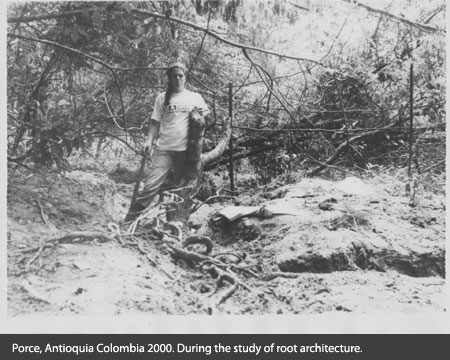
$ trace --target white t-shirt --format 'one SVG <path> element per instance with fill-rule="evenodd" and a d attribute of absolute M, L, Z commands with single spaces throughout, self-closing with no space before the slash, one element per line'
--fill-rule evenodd
<path fill-rule="evenodd" d="M 156 121 L 160 122 L 159 137 L 157 141 L 157 146 L 159 150 L 184 151 L 187 147 L 188 137 L 189 115 L 192 110 L 196 107 L 206 115 L 209 111 L 207 106 L 204 100 L 200 94 L 185 89 L 180 93 L 173 92 L 168 106 L 164 107 L 165 92 L 159 94 L 155 100 L 155 104 L 151 118 Z"/>

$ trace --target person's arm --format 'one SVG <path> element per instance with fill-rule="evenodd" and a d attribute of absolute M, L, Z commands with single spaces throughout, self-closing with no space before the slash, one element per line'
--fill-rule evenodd
<path fill-rule="evenodd" d="M 144 151 L 148 148 L 148 150 L 151 150 L 154 141 L 157 137 L 159 133 L 160 125 L 160 121 L 162 120 L 163 110 L 163 103 L 162 105 L 163 97 L 160 93 L 155 100 L 153 111 L 150 118 L 150 122 L 147 140 L 143 143 L 143 147 Z"/>
<path fill-rule="evenodd" d="M 157 137 L 159 132 L 160 122 L 153 119 L 151 119 L 150 122 L 149 130 L 147 140 L 144 142 L 143 147 L 145 151 L 148 148 L 149 151 L 151 149 L 153 142 L 156 138 Z"/>

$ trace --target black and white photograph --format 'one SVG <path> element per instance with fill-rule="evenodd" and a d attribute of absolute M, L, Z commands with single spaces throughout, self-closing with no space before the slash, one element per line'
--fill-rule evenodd
<path fill-rule="evenodd" d="M 307 330 L 303 317 L 313 321 L 313 331 L 355 331 L 359 319 L 384 319 L 375 331 L 439 332 L 442 326 L 432 319 L 445 319 L 448 302 L 446 295 L 446 0 L 270 0 L 179 0 L 165 1 L 9 1 L 5 7 L 4 139 L 5 247 L 4 265 L 6 316 L 9 322 L 34 323 L 34 329 L 71 319 L 88 319 L 76 331 L 109 330 L 99 318 L 153 319 L 166 325 L 181 317 L 182 326 L 172 330 L 199 329 L 203 320 L 232 318 L 215 329 L 238 332 L 248 328 L 258 332 Z M 407 316 L 423 320 L 423 327 L 416 322 L 409 328 Z M 113 331 L 137 331 L 130 325 Z M 370 331 L 371 321 L 364 321 L 363 331 Z M 323 320 L 347 318 L 352 322 Z M 394 320 L 397 314 L 406 321 Z"/>

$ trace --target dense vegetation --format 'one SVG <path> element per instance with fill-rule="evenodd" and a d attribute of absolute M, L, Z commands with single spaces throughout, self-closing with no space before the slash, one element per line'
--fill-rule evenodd
<path fill-rule="evenodd" d="M 74 154 L 104 149 L 111 142 L 123 144 L 125 153 L 139 152 L 156 94 L 165 88 L 164 67 L 173 59 L 183 60 L 190 70 L 189 83 L 191 88 L 203 94 L 214 113 L 208 120 L 205 147 L 212 148 L 221 136 L 221 124 L 229 114 L 229 83 L 233 92 L 233 156 L 235 160 L 245 159 L 246 166 L 256 170 L 261 183 L 288 169 L 299 168 L 312 175 L 331 165 L 367 167 L 376 164 L 393 164 L 406 166 L 408 158 L 409 124 L 412 109 L 414 120 L 413 151 L 419 170 L 443 160 L 433 153 L 420 163 L 421 141 L 445 130 L 445 0 L 370 1 L 372 8 L 355 1 L 308 0 L 278 1 L 245 0 L 179 1 L 118 2 L 18 2 L 9 4 L 7 37 L 8 159 L 10 164 L 55 166 L 67 169 Z M 230 150 L 208 168 L 226 169 Z M 414 87 L 411 95 L 411 72 Z"/>

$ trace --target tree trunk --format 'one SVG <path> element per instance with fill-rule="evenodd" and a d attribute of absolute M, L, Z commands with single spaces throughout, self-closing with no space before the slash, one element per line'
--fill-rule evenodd
<path fill-rule="evenodd" d="M 200 186 L 203 172 L 202 149 L 205 127 L 205 121 L 196 108 L 190 113 L 189 122 L 188 143 L 186 151 L 186 162 L 184 174 L 176 186 L 179 190 L 177 191 L 171 191 L 179 195 L 184 201 L 174 205 L 174 208 L 168 214 L 168 220 L 173 221 L 182 221 L 184 224 L 189 218 L 193 202 L 192 198 L 198 190 Z"/>
<path fill-rule="evenodd" d="M 202 161 L 204 165 L 208 164 L 212 162 L 222 155 L 226 149 L 230 139 L 232 131 L 231 123 L 230 118 L 227 118 L 224 122 L 222 130 L 224 135 L 214 149 L 213 149 L 207 153 L 203 154 L 202 155 Z"/>
<path fill-rule="evenodd" d="M 189 120 L 189 124 L 188 143 L 186 153 L 186 164 L 184 173 L 179 183 L 175 185 L 179 191 L 172 191 L 182 198 L 183 202 L 176 204 L 172 210 L 168 214 L 168 220 L 173 221 L 181 221 L 185 223 L 188 221 L 193 204 L 193 198 L 201 186 L 204 164 L 213 161 L 221 155 L 225 150 L 231 135 L 231 128 L 229 119 L 225 120 L 223 127 L 224 135 L 215 148 L 206 154 L 202 154 L 203 143 L 205 128 L 205 120 L 195 108 L 191 113 Z"/>

